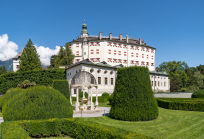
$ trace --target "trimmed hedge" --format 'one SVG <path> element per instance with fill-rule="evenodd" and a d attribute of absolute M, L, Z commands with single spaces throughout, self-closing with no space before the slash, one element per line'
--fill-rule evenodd
<path fill-rule="evenodd" d="M 128 138 L 142 139 L 146 138 L 147 139 L 154 138 L 152 137 L 141 134 L 120 129 L 113 127 L 95 123 L 87 119 L 79 118 L 71 118 L 67 119 L 59 119 L 39 120 L 30 120 L 14 122 L 3 122 L 2 125 L 2 134 L 4 138 L 8 138 L 9 135 L 7 131 L 9 130 L 8 125 L 11 127 L 14 125 L 17 125 L 21 127 L 30 134 L 28 135 L 24 138 L 29 138 L 30 135 L 32 138 L 49 137 L 55 135 L 53 136 L 58 136 L 62 134 L 72 137 L 80 139 L 89 139 L 87 138 L 96 139 L 130 139 Z M 14 132 L 10 132 L 10 135 L 11 134 L 17 138 L 21 138 L 21 135 L 17 134 L 15 134 L 15 130 Z M 21 131 L 23 129 L 18 128 L 17 131 Z M 26 135 L 24 131 L 23 133 L 25 135 Z"/>
<path fill-rule="evenodd" d="M 198 90 L 193 93 L 191 97 L 192 98 L 204 98 L 204 89 L 200 89 L 202 90 Z"/>
<path fill-rule="evenodd" d="M 67 80 L 53 80 L 53 82 L 52 87 L 57 90 L 60 91 L 70 102 L 70 95 L 69 84 Z"/>
<path fill-rule="evenodd" d="M 194 98 L 157 98 L 158 106 L 163 108 L 175 110 L 179 110 L 196 111 L 204 111 L 204 99 Z"/>
<path fill-rule="evenodd" d="M 147 67 L 139 67 L 135 66 L 131 67 L 117 68 L 117 78 L 116 80 L 112 104 L 111 103 L 110 117 L 115 119 L 127 121 L 145 121 L 155 119 L 158 117 L 158 107 L 156 99 L 154 99 L 153 93 L 150 81 L 149 72 Z"/>
<path fill-rule="evenodd" d="M 38 70 L 36 71 L 32 71 L 19 73 L 17 72 L 4 74 L 0 75 L 0 94 L 5 94 L 9 88 L 16 88 L 18 84 L 24 81 L 24 80 L 28 80 L 32 82 L 34 82 L 38 85 L 52 86 L 53 80 L 59 79 L 57 80 L 66 80 L 66 74 L 64 69 L 64 71 L 54 70 Z"/>
<path fill-rule="evenodd" d="M 18 93 L 8 100 L 8 102 L 3 105 L 3 109 L 2 112 L 4 119 L 4 121 L 27 120 L 45 119 L 54 118 L 68 118 L 73 116 L 73 109 L 70 103 L 66 98 L 66 97 L 59 92 L 59 91 L 49 87 L 43 86 L 37 86 L 35 87 L 30 88 L 26 89 L 23 89 Z"/>

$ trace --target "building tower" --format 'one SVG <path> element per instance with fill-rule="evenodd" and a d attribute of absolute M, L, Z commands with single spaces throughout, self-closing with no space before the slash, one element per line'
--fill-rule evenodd
<path fill-rule="evenodd" d="M 81 36 L 82 37 L 88 37 L 87 25 L 85 23 L 85 18 L 84 20 L 84 24 L 82 25 Z"/>

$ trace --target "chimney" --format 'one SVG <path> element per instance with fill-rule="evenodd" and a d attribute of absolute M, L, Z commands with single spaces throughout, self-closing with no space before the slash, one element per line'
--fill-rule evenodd
<path fill-rule="evenodd" d="M 120 41 L 122 41 L 122 34 L 119 35 Z"/>
<path fill-rule="evenodd" d="M 140 37 L 139 40 L 139 44 L 142 45 L 142 41 Z"/>
<path fill-rule="evenodd" d="M 129 39 L 128 35 L 126 35 L 126 43 L 128 43 L 128 39 Z"/>
<path fill-rule="evenodd" d="M 99 35 L 99 40 L 103 39 L 102 38 L 102 32 L 100 30 Z"/>
<path fill-rule="evenodd" d="M 112 33 L 109 34 L 109 39 L 112 40 Z"/>

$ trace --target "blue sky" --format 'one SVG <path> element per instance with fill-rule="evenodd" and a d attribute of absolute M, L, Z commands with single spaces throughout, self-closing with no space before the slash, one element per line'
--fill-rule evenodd
<path fill-rule="evenodd" d="M 118 0 L 86 0 L 88 1 L 78 0 L 73 1 L 69 0 L 8 0 L 10 1 L 0 0 L 0 60 L 5 60 L 14 57 L 24 47 L 28 40 L 30 38 L 38 48 L 41 56 L 42 63 L 49 64 L 49 56 L 57 52 L 58 48 L 66 43 L 71 41 L 80 35 L 81 27 L 85 18 L 88 29 L 89 35 L 97 35 L 101 31 L 103 36 L 108 36 L 110 32 L 115 36 L 119 36 L 120 32 L 124 37 L 127 35 L 134 38 L 141 38 L 149 45 L 156 48 L 156 66 L 165 61 L 184 61 L 191 67 L 195 67 L 201 64 L 204 65 L 203 55 L 204 49 L 204 0 L 143 0 L 139 1 L 133 0 L 122 1 Z"/>

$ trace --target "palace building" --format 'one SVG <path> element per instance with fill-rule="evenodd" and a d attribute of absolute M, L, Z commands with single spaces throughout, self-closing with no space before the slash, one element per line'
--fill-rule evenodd
<path fill-rule="evenodd" d="M 113 93 L 114 89 L 117 72 L 117 68 L 124 67 L 134 66 L 135 65 L 148 67 L 150 75 L 150 80 L 152 85 L 152 89 L 154 92 L 161 91 L 170 91 L 170 81 L 166 72 L 159 72 L 155 71 L 155 50 L 157 49 L 148 45 L 141 39 L 130 38 L 129 36 L 123 37 L 121 33 L 118 37 L 114 37 L 111 32 L 108 36 L 103 36 L 101 31 L 98 36 L 94 35 L 89 35 L 87 29 L 87 25 L 84 23 L 82 26 L 81 35 L 74 40 L 69 43 L 70 48 L 75 56 L 74 64 L 66 68 L 67 79 L 71 85 L 73 77 L 77 74 L 82 71 L 86 71 L 91 73 L 94 77 L 97 82 L 98 87 L 96 91 L 96 87 L 92 89 L 93 95 L 96 95 L 96 92 L 100 96 L 102 93 L 106 92 L 110 94 Z M 71 95 L 75 97 L 77 93 L 85 89 L 86 92 L 88 92 L 88 88 L 83 88 L 71 88 Z"/>
<path fill-rule="evenodd" d="M 82 26 L 81 35 L 74 40 L 70 42 L 68 42 L 70 47 L 72 51 L 75 56 L 73 64 L 65 68 L 66 72 L 66 78 L 69 82 L 71 94 L 72 96 L 76 96 L 76 94 L 82 90 L 88 92 L 89 88 L 85 88 L 77 87 L 71 84 L 72 82 L 72 77 L 76 80 L 83 79 L 80 77 L 75 79 L 75 76 L 80 75 L 80 72 L 84 71 L 88 72 L 92 75 L 93 80 L 97 82 L 97 88 L 92 88 L 93 97 L 97 93 L 99 97 L 105 92 L 109 93 L 109 94 L 113 93 L 115 85 L 115 81 L 117 76 L 117 68 L 133 66 L 135 65 L 148 67 L 150 75 L 150 80 L 152 85 L 152 89 L 154 92 L 161 91 L 165 91 L 165 92 L 170 90 L 170 81 L 166 72 L 159 72 L 155 71 L 155 53 L 156 48 L 150 46 L 145 43 L 141 38 L 139 39 L 132 38 L 128 36 L 124 37 L 120 33 L 119 37 L 114 37 L 111 32 L 108 36 L 103 36 L 101 31 L 98 36 L 94 35 L 89 35 L 87 29 L 87 25 L 84 23 Z M 19 70 L 19 59 L 23 50 L 21 50 L 13 59 L 13 71 Z"/>

